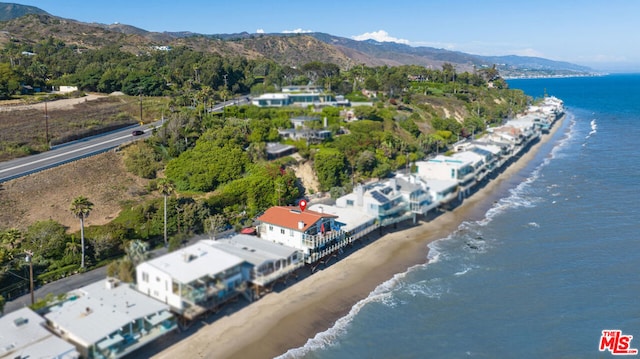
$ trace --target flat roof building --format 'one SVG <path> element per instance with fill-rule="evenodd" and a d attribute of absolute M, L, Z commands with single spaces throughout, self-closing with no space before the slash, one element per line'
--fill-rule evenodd
<path fill-rule="evenodd" d="M 137 288 L 140 292 L 170 305 L 172 310 L 188 319 L 193 319 L 197 316 L 222 304 L 246 290 L 246 280 L 243 276 L 241 270 L 243 260 L 212 245 L 213 240 L 201 240 L 189 246 L 139 264 L 136 268 Z"/>
<path fill-rule="evenodd" d="M 75 345 L 83 358 L 120 358 L 177 328 L 174 317 L 169 311 L 169 306 L 154 299 L 148 297 L 137 291 L 128 284 L 113 278 L 109 278 L 69 292 L 63 302 L 49 309 L 50 311 L 45 315 L 47 326 L 62 338 Z"/>
<path fill-rule="evenodd" d="M 68 359 L 78 359 L 80 355 L 75 346 L 57 337 L 45 328 L 46 320 L 42 317 L 30 309 L 26 307 L 7 314 L 0 318 L 0 358 L 45 358 Z"/>

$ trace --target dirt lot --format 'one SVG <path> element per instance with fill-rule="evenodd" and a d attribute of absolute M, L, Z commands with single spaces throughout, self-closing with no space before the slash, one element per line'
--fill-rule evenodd
<path fill-rule="evenodd" d="M 145 197 L 158 195 L 154 193 L 144 195 L 147 181 L 130 174 L 125 170 L 118 152 L 109 152 L 0 184 L 0 229 L 13 228 L 24 229 L 36 221 L 52 219 L 68 227 L 71 232 L 79 230 L 79 222 L 69 210 L 72 200 L 81 194 L 94 203 L 94 209 L 85 222 L 86 225 L 106 224 L 118 215 L 122 203 L 128 200 L 139 201 Z"/>
<path fill-rule="evenodd" d="M 26 104 L 21 100 L 0 101 L 0 161 L 4 161 L 27 154 L 31 151 L 41 151 L 46 149 L 47 138 L 52 145 L 90 135 L 108 130 L 133 124 L 139 120 L 134 116 L 138 111 L 138 101 L 126 96 L 90 94 L 79 98 L 65 99 L 34 104 Z"/>

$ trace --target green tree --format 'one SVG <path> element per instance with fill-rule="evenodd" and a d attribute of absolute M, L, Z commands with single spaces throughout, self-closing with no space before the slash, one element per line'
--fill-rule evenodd
<path fill-rule="evenodd" d="M 14 92 L 19 89 L 19 85 L 20 77 L 14 71 L 9 63 L 0 63 L 0 98 L 6 98 L 10 96 Z"/>
<path fill-rule="evenodd" d="M 51 261 L 55 261 L 63 257 L 67 238 L 66 232 L 66 228 L 58 222 L 50 220 L 36 222 L 28 227 L 24 236 L 24 244 L 21 248 L 33 251 L 37 260 L 43 263 L 48 263 Z"/>
<path fill-rule="evenodd" d="M 162 164 L 156 153 L 152 147 L 144 141 L 137 141 L 137 142 L 126 148 L 124 152 L 124 163 L 127 170 L 143 178 L 151 179 L 156 177 L 157 171 L 162 168 Z"/>
<path fill-rule="evenodd" d="M 150 256 L 148 251 L 149 247 L 147 243 L 140 240 L 133 240 L 128 243 L 125 249 L 126 257 L 133 263 L 134 267 L 146 260 Z"/>
<path fill-rule="evenodd" d="M 81 268 L 85 268 L 85 249 L 84 226 L 84 220 L 88 217 L 91 212 L 93 208 L 94 204 L 88 200 L 89 199 L 83 196 L 78 196 L 72 201 L 70 209 L 74 216 L 80 219 L 81 229 Z"/>
<path fill-rule="evenodd" d="M 314 155 L 314 166 L 320 185 L 320 190 L 327 191 L 333 187 L 337 187 L 341 186 L 344 179 L 347 166 L 346 158 L 344 154 L 336 149 L 330 148 L 322 148 Z"/>
<path fill-rule="evenodd" d="M 218 213 L 208 217 L 205 221 L 205 227 L 206 231 L 212 239 L 215 239 L 217 234 L 224 229 L 224 225 L 227 223 L 225 216 L 222 214 Z"/>

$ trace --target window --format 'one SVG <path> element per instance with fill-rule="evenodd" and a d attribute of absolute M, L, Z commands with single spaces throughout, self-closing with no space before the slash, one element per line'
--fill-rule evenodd
<path fill-rule="evenodd" d="M 269 225 L 268 229 L 269 227 L 269 231 L 273 231 L 273 226 L 271 225 Z"/>
<path fill-rule="evenodd" d="M 290 236 L 293 237 L 294 236 L 294 232 L 291 228 L 289 231 L 290 232 Z"/>
<path fill-rule="evenodd" d="M 347 200 L 346 203 L 347 206 L 354 206 L 354 201 L 352 200 Z"/>
<path fill-rule="evenodd" d="M 148 273 L 144 272 L 142 274 L 142 278 L 143 282 L 147 282 L 148 284 L 149 280 L 149 276 Z"/>
<path fill-rule="evenodd" d="M 283 229 L 280 230 L 280 231 L 283 236 L 285 234 L 285 230 Z"/>

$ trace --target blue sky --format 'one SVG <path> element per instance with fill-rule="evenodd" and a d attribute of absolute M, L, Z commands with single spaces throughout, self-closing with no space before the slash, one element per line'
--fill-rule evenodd
<path fill-rule="evenodd" d="M 196 0 L 169 1 L 165 0 L 112 0 L 108 1 L 70 0 L 15 0 L 14 3 L 36 6 L 54 15 L 81 21 L 109 24 L 117 22 L 134 26 L 151 31 L 188 31 L 205 34 L 234 33 L 246 31 L 250 33 L 319 32 L 355 39 L 373 38 L 382 41 L 394 41 L 416 46 L 427 46 L 482 55 L 512 55 L 535 56 L 589 66 L 599 70 L 615 72 L 640 72 L 640 20 L 640 1 L 630 0 L 584 1 L 541 0 L 533 1 L 479 0 L 396 0 L 390 1 L 370 0 L 366 1 L 332 0 L 315 1 L 247 0 L 242 1 Z"/>

